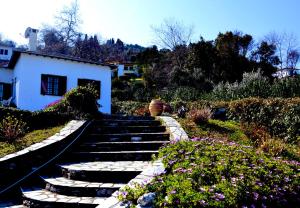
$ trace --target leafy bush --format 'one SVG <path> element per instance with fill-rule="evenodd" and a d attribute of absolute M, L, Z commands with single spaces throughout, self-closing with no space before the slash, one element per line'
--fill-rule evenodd
<path fill-rule="evenodd" d="M 246 123 L 254 123 L 259 126 L 263 126 L 272 136 L 283 138 L 289 142 L 298 143 L 297 139 L 300 135 L 300 98 L 284 99 L 277 98 L 275 99 L 246 98 L 246 99 L 239 100 L 230 102 L 228 108 L 228 113 L 229 118 L 235 120 Z"/>
<path fill-rule="evenodd" d="M 0 107 L 0 121 L 6 118 L 6 117 L 10 115 L 20 120 L 26 121 L 27 125 L 29 131 L 37 129 L 41 129 L 59 125 L 64 124 L 71 119 L 71 116 L 69 115 L 56 112 L 52 112 L 38 111 L 34 112 L 22 110 L 17 109 L 13 108 Z"/>
<path fill-rule="evenodd" d="M 149 104 L 149 103 L 138 102 L 134 101 L 114 101 L 113 104 L 112 109 L 112 113 L 115 114 L 133 115 L 136 115 L 136 112 L 140 110 L 138 109 L 147 109 Z"/>
<path fill-rule="evenodd" d="M 93 116 L 98 114 L 98 109 L 99 105 L 97 102 L 98 98 L 98 94 L 96 89 L 91 85 L 86 85 L 88 86 L 80 86 L 71 90 L 66 93 L 59 103 L 56 104 L 44 110 L 47 112 L 52 112 L 65 113 L 71 115 L 75 118 L 85 118 Z"/>
<path fill-rule="evenodd" d="M 205 108 L 201 109 L 192 109 L 192 110 L 188 112 L 188 118 L 195 122 L 197 124 L 202 124 L 207 123 L 210 118 L 211 118 L 212 114 L 211 109 L 209 108 Z"/>
<path fill-rule="evenodd" d="M 164 174 L 156 176 L 154 180 L 144 188 L 144 192 L 139 191 L 140 195 L 149 192 L 155 192 L 157 195 L 155 207 L 260 207 L 296 207 L 300 202 L 299 192 L 300 182 L 297 174 L 299 167 L 299 163 L 278 160 L 268 157 L 264 154 L 258 153 L 252 148 L 248 146 L 242 146 L 232 142 L 227 143 L 216 139 L 202 139 L 196 138 L 191 141 L 183 141 L 172 144 L 160 150 L 159 155 L 163 160 L 166 170 Z M 129 198 L 135 204 L 138 196 Z"/>
<path fill-rule="evenodd" d="M 260 71 L 257 72 L 243 73 L 243 78 L 241 82 L 230 83 L 226 82 L 226 83 L 221 82 L 215 86 L 212 92 L 202 96 L 202 98 L 210 100 L 233 100 L 246 98 L 251 97 L 269 98 L 274 97 L 282 97 L 287 98 L 300 96 L 300 77 L 289 77 L 281 79 L 275 79 L 272 83 L 268 78 L 264 77 Z"/>
<path fill-rule="evenodd" d="M 0 124 L 0 137 L 6 141 L 10 143 L 21 137 L 26 133 L 27 127 L 26 123 L 19 119 L 11 115 L 9 115 L 3 119 Z"/>

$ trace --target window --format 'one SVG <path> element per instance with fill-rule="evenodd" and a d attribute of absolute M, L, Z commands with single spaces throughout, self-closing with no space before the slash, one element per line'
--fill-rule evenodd
<path fill-rule="evenodd" d="M 0 49 L 0 55 L 3 55 L 4 54 L 4 50 L 2 49 Z"/>
<path fill-rule="evenodd" d="M 0 83 L 0 101 L 9 99 L 12 95 L 12 85 L 7 83 Z"/>
<path fill-rule="evenodd" d="M 65 94 L 66 90 L 66 85 L 67 77 L 63 76 L 46 75 L 42 74 L 41 77 L 41 94 L 44 95 L 48 95 L 61 96 Z"/>
<path fill-rule="evenodd" d="M 8 55 L 8 50 L 4 50 L 4 55 Z"/>
<path fill-rule="evenodd" d="M 94 86 L 98 92 L 98 99 L 100 99 L 101 86 L 101 82 L 96 80 L 84 79 L 78 79 L 78 86 L 87 86 L 85 85 L 90 84 L 94 85 Z"/>

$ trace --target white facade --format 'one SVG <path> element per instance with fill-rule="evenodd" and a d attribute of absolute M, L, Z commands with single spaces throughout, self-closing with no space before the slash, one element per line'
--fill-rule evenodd
<path fill-rule="evenodd" d="M 0 60 L 10 60 L 10 58 L 12 55 L 12 51 L 13 51 L 12 47 L 2 46 L 0 44 Z"/>
<path fill-rule="evenodd" d="M 117 71 L 118 75 L 118 77 L 125 75 L 124 74 L 124 65 L 118 65 Z"/>
<path fill-rule="evenodd" d="M 49 104 L 61 98 L 61 96 L 45 95 L 41 95 L 41 75 L 44 74 L 49 75 L 66 76 L 67 78 L 66 87 L 67 91 L 78 86 L 78 79 L 88 79 L 101 81 L 101 90 L 100 94 L 101 96 L 98 102 L 101 106 L 99 110 L 104 113 L 111 113 L 111 71 L 109 66 L 105 66 L 78 62 L 64 59 L 60 59 L 24 53 L 21 54 L 13 70 L 14 87 L 14 100 L 17 107 L 21 109 L 33 111 L 42 109 Z"/>
<path fill-rule="evenodd" d="M 3 68 L 0 67 L 0 83 L 12 83 L 13 75 L 13 70 L 9 69 Z"/>

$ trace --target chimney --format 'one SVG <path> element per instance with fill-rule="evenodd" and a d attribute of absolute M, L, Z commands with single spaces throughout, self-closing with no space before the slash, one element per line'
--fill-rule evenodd
<path fill-rule="evenodd" d="M 38 30 L 36 29 L 34 29 L 30 27 L 28 27 L 25 32 L 25 38 L 29 38 L 29 51 L 36 51 L 37 47 L 37 36 Z"/>

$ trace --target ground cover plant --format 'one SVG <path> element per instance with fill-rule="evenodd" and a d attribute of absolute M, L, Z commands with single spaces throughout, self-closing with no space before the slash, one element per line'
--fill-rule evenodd
<path fill-rule="evenodd" d="M 275 116 L 267 117 L 271 122 L 279 113 L 282 117 L 277 120 L 284 119 L 284 115 L 279 112 L 286 112 L 286 115 L 290 115 L 298 105 L 297 99 L 285 100 L 286 107 L 282 109 L 283 99 L 272 99 L 267 100 L 252 98 L 228 103 L 214 103 L 213 106 L 223 106 L 231 110 L 232 115 L 243 119 L 229 120 L 222 120 L 211 119 L 209 113 L 202 113 L 203 109 L 208 112 L 207 108 L 213 105 L 209 102 L 182 102 L 174 103 L 173 107 L 184 105 L 191 109 L 186 118 L 177 119 L 192 140 L 188 141 L 175 142 L 159 150 L 159 157 L 163 160 L 166 170 L 164 174 L 157 176 L 147 185 L 133 185 L 125 187 L 119 194 L 119 199 L 123 201 L 131 201 L 134 207 L 138 198 L 145 193 L 156 192 L 155 207 L 285 207 L 296 207 L 300 202 L 299 194 L 300 188 L 300 148 L 297 142 L 283 138 L 276 137 L 269 132 L 267 119 L 264 127 L 261 122 L 258 126 L 254 121 L 262 116 L 267 116 L 267 109 L 271 109 Z M 256 112 L 247 117 L 247 110 Z M 294 120 L 286 122 L 298 122 Z"/>
<path fill-rule="evenodd" d="M 6 141 L 1 139 L 0 142 L 0 157 L 2 157 L 8 154 L 15 153 L 13 152 L 19 151 L 35 143 L 38 143 L 60 131 L 64 126 L 65 125 L 58 125 L 60 126 L 50 127 L 45 129 L 35 130 L 27 133 L 21 138 L 15 140 L 11 142 Z"/>
<path fill-rule="evenodd" d="M 159 157 L 162 158 L 166 169 L 165 173 L 157 176 L 148 185 L 134 188 L 126 187 L 119 195 L 119 199 L 124 200 L 130 199 L 134 204 L 139 196 L 147 192 L 156 192 L 156 197 L 155 206 L 158 207 L 284 207 L 295 207 L 300 203 L 299 192 L 300 183 L 299 178 L 299 163 L 284 161 L 267 156 L 262 153 L 258 153 L 252 146 L 241 145 L 237 143 L 207 138 L 195 138 L 190 141 L 182 141 L 174 143 L 160 150 Z"/>

